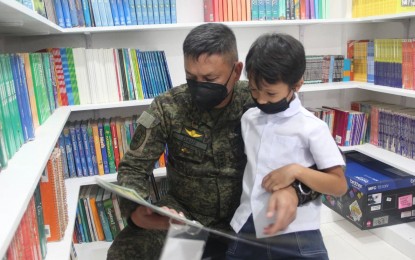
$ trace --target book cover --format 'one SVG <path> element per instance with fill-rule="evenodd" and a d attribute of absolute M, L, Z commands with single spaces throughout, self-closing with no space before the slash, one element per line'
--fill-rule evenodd
<path fill-rule="evenodd" d="M 110 1 L 111 0 L 103 0 L 104 10 L 105 8 L 105 14 L 107 21 L 107 25 L 110 26 L 114 26 L 114 22 L 112 12 Z"/>
<path fill-rule="evenodd" d="M 87 185 L 85 189 L 84 198 L 83 196 L 85 211 L 85 216 L 87 220 L 87 226 L 89 230 L 91 237 L 92 242 L 98 241 L 95 226 L 93 220 L 92 212 L 91 210 L 89 196 L 89 191 L 92 186 L 93 185 Z"/>
<path fill-rule="evenodd" d="M 113 241 L 112 233 L 111 233 L 109 221 L 107 217 L 105 212 L 105 208 L 103 202 L 104 189 L 100 188 L 99 188 L 97 192 L 97 193 L 95 201 L 97 209 L 99 214 L 99 218 L 101 221 L 102 228 L 104 232 L 105 238 L 105 240 L 109 242 Z"/>
<path fill-rule="evenodd" d="M 106 145 L 107 146 L 104 133 L 104 124 L 102 119 L 99 119 L 98 122 L 98 131 L 100 143 L 102 157 L 104 172 L 106 174 L 110 173 L 109 163 L 108 158 L 107 149 Z"/>
<path fill-rule="evenodd" d="M 36 187 L 34 194 L 35 203 L 36 215 L 37 222 L 38 226 L 37 226 L 39 238 L 41 253 L 43 259 L 46 258 L 47 252 L 47 240 L 44 227 L 44 219 L 42 202 L 41 195 L 40 186 L 40 182 Z"/>
<path fill-rule="evenodd" d="M 46 82 L 41 54 L 42 53 L 30 53 L 29 56 L 32 75 L 33 80 L 33 84 L 35 99 L 38 115 L 39 120 L 39 124 L 43 124 L 46 120 L 51 114 L 48 98 Z"/>
<path fill-rule="evenodd" d="M 97 160 L 97 156 L 96 152 L 95 145 L 91 120 L 88 120 L 86 124 L 87 124 L 86 129 L 87 133 L 87 137 L 89 145 L 91 157 L 93 171 L 93 175 L 97 175 L 99 174 Z"/>
<path fill-rule="evenodd" d="M 115 214 L 115 210 L 113 204 L 113 202 L 111 196 L 111 191 L 109 190 L 105 190 L 102 198 L 105 211 L 109 224 L 110 230 L 113 238 L 114 237 L 115 238 L 118 234 L 120 232 L 119 228 Z"/>
<path fill-rule="evenodd" d="M 171 24 L 172 22 L 171 15 L 170 0 L 164 0 L 165 15 L 166 17 L 166 24 Z"/>
<path fill-rule="evenodd" d="M 76 140 L 78 147 L 79 154 L 81 163 L 82 174 L 83 176 L 87 176 L 89 175 L 86 156 L 85 154 L 85 150 L 84 145 L 83 138 L 81 130 L 81 125 L 79 121 L 74 121 L 73 124 L 75 128 Z"/>
<path fill-rule="evenodd" d="M 86 208 L 85 199 L 86 195 L 85 195 L 88 188 L 88 186 L 81 186 L 80 191 L 78 203 L 78 207 L 80 215 L 80 219 L 79 222 L 81 226 L 83 234 L 84 234 L 85 242 L 93 242 L 92 236 L 91 233 L 89 226 Z"/>
<path fill-rule="evenodd" d="M 38 112 L 37 109 L 35 96 L 33 79 L 32 77 L 32 73 L 29 56 L 29 53 L 23 53 L 22 55 L 21 53 L 23 63 L 24 71 L 26 76 L 27 90 L 30 103 L 30 108 L 32 116 L 34 128 L 35 129 L 40 125 L 39 122 Z"/>
<path fill-rule="evenodd" d="M 71 23 L 72 27 L 80 27 L 77 14 L 78 15 L 76 7 L 75 0 L 68 0 L 69 12 L 71 20 Z"/>
<path fill-rule="evenodd" d="M 83 120 L 80 124 L 80 129 L 82 140 L 84 151 L 86 161 L 87 171 L 88 175 L 90 176 L 94 175 L 94 170 L 92 154 L 89 139 L 87 127 L 88 127 L 86 122 L 84 121 Z"/>
<path fill-rule="evenodd" d="M 104 170 L 103 158 L 102 156 L 101 149 L 100 138 L 98 128 L 98 124 L 96 120 L 92 120 L 90 124 L 91 124 L 92 132 L 94 143 L 95 150 L 96 156 L 98 173 L 99 175 L 103 175 L 105 173 Z"/>
<path fill-rule="evenodd" d="M 112 141 L 114 155 L 114 159 L 115 165 L 116 170 L 118 170 L 118 165 L 120 161 L 119 141 L 119 139 L 117 133 L 116 119 L 115 118 L 111 118 L 113 119 L 110 119 L 110 126 Z"/>
<path fill-rule="evenodd" d="M 99 217 L 98 210 L 96 204 L 96 198 L 97 192 L 99 187 L 96 185 L 91 185 L 88 189 L 87 196 L 89 200 L 90 211 L 91 215 L 91 221 L 93 225 L 96 235 L 97 241 L 103 241 L 105 238 L 103 228 Z"/>
<path fill-rule="evenodd" d="M 50 53 L 41 53 L 45 78 L 46 86 L 47 98 L 49 105 L 51 115 L 55 110 L 55 105 L 54 88 L 53 83 L 54 79 L 52 74 L 51 65 L 50 61 L 51 61 L 50 57 Z"/>
<path fill-rule="evenodd" d="M 70 177 L 69 173 L 69 169 L 67 157 L 65 143 L 63 130 L 58 138 L 58 142 L 57 145 L 61 151 L 62 158 L 63 172 L 64 178 L 66 179 Z"/>
<path fill-rule="evenodd" d="M 72 141 L 70 131 L 68 126 L 65 126 L 62 132 L 63 137 L 65 146 L 66 158 L 69 173 L 68 173 L 70 178 L 76 177 L 78 175 L 77 174 L 74 155 L 72 147 Z"/>
<path fill-rule="evenodd" d="M 61 0 L 63 16 L 64 17 L 64 21 L 65 25 L 64 28 L 72 28 L 72 24 L 70 11 L 69 4 L 69 0 Z M 56 0 L 58 1 L 60 0 Z"/>
<path fill-rule="evenodd" d="M 69 75 L 70 79 L 71 87 L 73 98 L 73 105 L 79 105 L 80 103 L 79 93 L 77 80 L 75 70 L 75 66 L 73 56 L 73 52 L 72 48 L 66 48 L 66 52 L 68 64 Z"/>
<path fill-rule="evenodd" d="M 113 145 L 112 136 L 111 130 L 110 121 L 109 119 L 104 119 L 103 124 L 105 141 L 106 145 L 107 152 L 107 156 L 109 169 L 109 173 L 115 173 L 116 171 L 116 166 L 115 162 Z"/>

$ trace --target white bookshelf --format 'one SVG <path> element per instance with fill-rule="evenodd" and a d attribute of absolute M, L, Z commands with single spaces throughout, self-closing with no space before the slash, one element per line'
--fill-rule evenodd
<path fill-rule="evenodd" d="M 145 99 L 141 100 L 136 100 L 117 102 L 109 103 L 93 104 L 79 105 L 71 106 L 71 111 L 73 112 L 90 110 L 109 109 L 114 108 L 133 107 L 142 106 L 146 106 L 150 105 L 153 100 L 154 99 Z"/>
<path fill-rule="evenodd" d="M 81 177 L 66 179 L 65 182 L 67 193 L 68 217 L 68 225 L 66 229 L 65 234 L 62 240 L 58 242 L 51 242 L 47 244 L 47 255 L 46 259 L 54 260 L 63 258 L 62 256 L 69 253 L 74 230 L 76 214 L 79 192 L 81 186 L 96 184 L 95 178 L 100 178 L 107 181 L 112 182 L 117 181 L 117 174 L 104 174 L 106 175 L 96 176 Z M 153 173 L 156 178 L 161 178 L 166 176 L 166 168 L 160 168 L 154 169 Z M 99 247 L 103 244 L 109 247 L 110 243 L 106 242 L 93 242 L 91 243 L 85 243 L 84 245 L 92 244 Z"/>
<path fill-rule="evenodd" d="M 56 34 L 62 32 L 62 28 L 55 24 L 51 22 L 47 19 L 26 7 L 22 4 L 15 0 L 0 0 L 0 35 L 19 35 L 17 36 L 26 35 L 37 35 Z"/>
<path fill-rule="evenodd" d="M 67 106 L 57 109 L 36 131 L 34 140 L 27 143 L 22 146 L 8 163 L 8 167 L 0 173 L 0 203 L 3 209 L 0 213 L 0 222 L 2 226 L 0 233 L 0 257 L 4 255 L 26 209 L 40 178 L 60 134 L 70 114 L 70 110 Z"/>

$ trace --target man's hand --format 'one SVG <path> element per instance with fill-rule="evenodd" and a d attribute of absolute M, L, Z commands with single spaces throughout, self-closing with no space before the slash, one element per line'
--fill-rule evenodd
<path fill-rule="evenodd" d="M 166 230 L 168 229 L 170 224 L 169 221 L 170 220 L 168 217 L 160 215 L 159 214 L 154 212 L 149 208 L 142 206 L 138 206 L 132 213 L 130 217 L 131 217 L 131 219 L 135 225 L 145 229 L 149 229 Z M 184 216 L 182 212 L 179 213 L 175 210 L 164 206 L 162 208 L 171 212 L 171 213 L 179 215 L 183 217 Z"/>
<path fill-rule="evenodd" d="M 283 230 L 295 219 L 296 215 L 297 208 L 298 202 L 298 198 L 295 191 L 293 187 L 289 186 L 289 187 L 278 190 L 273 192 L 269 200 L 268 206 L 267 217 L 270 218 L 274 218 L 275 222 L 264 229 L 264 234 L 269 235 L 275 234 L 279 231 Z"/>
<path fill-rule="evenodd" d="M 303 167 L 297 164 L 290 164 L 277 169 L 272 171 L 264 177 L 262 182 L 262 186 L 265 190 L 269 192 L 273 192 L 283 188 L 287 187 L 293 183 L 296 179 L 295 176 L 301 169 Z"/>

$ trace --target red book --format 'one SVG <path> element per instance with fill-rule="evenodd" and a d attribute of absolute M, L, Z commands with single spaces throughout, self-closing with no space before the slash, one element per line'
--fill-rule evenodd
<path fill-rule="evenodd" d="M 203 0 L 204 16 L 204 21 L 207 22 L 214 22 L 214 14 L 213 1 L 215 0 Z"/>
<path fill-rule="evenodd" d="M 110 124 L 113 147 L 114 155 L 114 160 L 116 168 L 117 169 L 118 169 L 118 165 L 120 161 L 120 155 L 118 141 L 117 131 L 116 124 L 115 120 L 111 119 Z"/>
<path fill-rule="evenodd" d="M 57 80 L 56 84 L 57 88 L 58 96 L 58 102 L 60 101 L 59 105 L 63 106 L 67 106 L 68 104 L 68 99 L 66 90 L 66 86 L 64 76 L 62 64 L 61 56 L 59 48 L 52 48 L 51 51 L 53 59 L 55 71 L 55 77 Z"/>

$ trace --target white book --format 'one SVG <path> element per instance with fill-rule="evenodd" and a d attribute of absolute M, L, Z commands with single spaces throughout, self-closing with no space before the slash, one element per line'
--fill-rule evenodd
<path fill-rule="evenodd" d="M 89 84 L 88 71 L 86 61 L 85 52 L 85 48 L 74 48 L 73 52 L 75 67 L 76 76 L 78 81 L 78 88 L 80 99 L 80 103 L 81 105 L 86 104 L 90 104 L 91 102 L 90 94 L 89 89 Z"/>
<path fill-rule="evenodd" d="M 113 60 L 112 55 L 112 50 L 110 49 L 104 49 L 105 66 L 107 81 L 107 85 L 109 97 L 109 102 L 117 102 L 118 100 L 118 91 L 115 76 L 115 69 Z"/>
<path fill-rule="evenodd" d="M 88 87 L 89 91 L 91 94 L 90 99 L 91 97 L 91 103 L 93 104 L 98 103 L 97 93 L 96 88 L 96 76 L 94 60 L 93 49 L 86 49 L 85 51 L 86 55 L 86 59 L 88 75 L 89 83 Z"/>
<path fill-rule="evenodd" d="M 102 102 L 106 103 L 110 102 L 110 94 L 108 91 L 108 81 L 106 76 L 105 61 L 105 53 L 104 49 L 98 49 L 98 61 L 100 73 L 101 77 L 100 75 L 99 81 L 100 91 L 102 94 L 103 101 Z"/>

